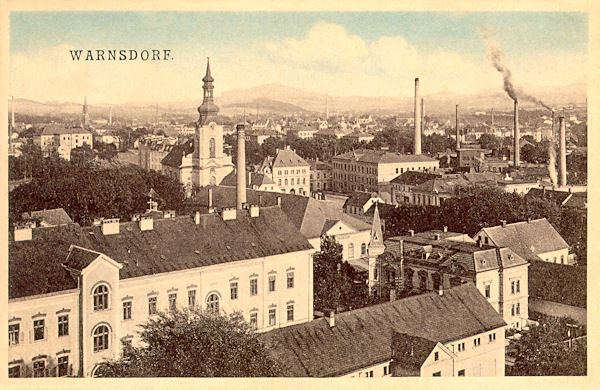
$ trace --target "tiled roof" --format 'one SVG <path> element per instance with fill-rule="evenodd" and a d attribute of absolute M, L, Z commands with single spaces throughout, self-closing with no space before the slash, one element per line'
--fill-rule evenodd
<path fill-rule="evenodd" d="M 34 229 L 32 241 L 9 242 L 9 297 L 13 298 L 57 291 L 76 287 L 76 283 L 61 266 L 67 257 L 71 245 L 102 253 L 124 266 L 120 271 L 120 278 L 124 279 L 266 256 L 313 249 L 309 243 L 278 207 L 262 207 L 259 217 L 250 218 L 247 210 L 239 211 L 237 219 L 225 221 L 217 214 L 204 214 L 200 224 L 196 225 L 193 218 L 187 215 L 168 219 L 154 219 L 154 230 L 140 231 L 138 223 L 132 222 L 120 223 L 120 234 L 103 235 L 100 226 L 84 227 L 74 224 L 52 228 Z M 77 252 L 76 262 L 82 262 Z"/>
<path fill-rule="evenodd" d="M 345 202 L 343 208 L 345 209 L 350 206 L 355 207 L 362 207 L 372 198 L 378 198 L 377 194 L 369 192 L 354 191 L 350 196 Z"/>
<path fill-rule="evenodd" d="M 43 210 L 34 211 L 30 213 L 25 213 L 25 218 L 38 218 L 49 225 L 54 226 L 72 223 L 72 220 L 62 207 L 57 209 Z"/>
<path fill-rule="evenodd" d="M 571 197 L 563 204 L 563 207 L 569 208 L 586 209 L 587 207 L 587 192 L 579 192 L 577 193 L 573 193 Z"/>
<path fill-rule="evenodd" d="M 293 150 L 289 149 L 284 149 L 279 151 L 279 152 L 274 160 L 273 165 L 274 168 L 285 167 L 310 166 L 307 162 L 299 156 Z"/>
<path fill-rule="evenodd" d="M 334 157 L 335 159 L 352 160 L 356 159 L 361 162 L 376 163 L 384 164 L 387 163 L 404 163 L 427 162 L 435 162 L 436 160 L 425 155 L 411 155 L 374 150 L 358 149 L 360 150 L 351 151 Z"/>
<path fill-rule="evenodd" d="M 503 319 L 472 284 L 468 284 L 445 290 L 442 297 L 437 293 L 430 293 L 347 312 L 335 314 L 335 327 L 329 327 L 328 320 L 324 318 L 305 323 L 277 329 L 260 335 L 273 355 L 283 367 L 285 373 L 290 376 L 301 377 L 328 377 L 344 375 L 376 364 L 386 362 L 392 358 L 392 338 L 395 333 L 403 333 L 435 342 L 446 343 L 472 336 L 505 326 Z"/>
<path fill-rule="evenodd" d="M 412 185 L 418 185 L 440 176 L 436 174 L 418 171 L 406 171 L 395 178 L 391 180 L 391 183 L 397 184 Z"/>
<path fill-rule="evenodd" d="M 42 135 L 48 135 L 71 134 L 91 134 L 90 131 L 81 127 L 66 127 L 62 125 L 56 124 L 50 124 L 45 126 L 42 132 Z"/>
<path fill-rule="evenodd" d="M 174 145 L 170 151 L 167 156 L 162 159 L 161 164 L 177 168 L 181 167 L 183 157 L 193 153 L 194 151 L 194 139 L 192 138 L 182 144 Z"/>
<path fill-rule="evenodd" d="M 420 374 L 420 368 L 431 353 L 437 344 L 437 342 L 409 334 L 396 332 L 393 336 L 393 351 L 394 361 L 401 365 L 404 371 L 410 370 Z"/>
<path fill-rule="evenodd" d="M 344 212 L 330 202 L 317 200 L 311 197 L 266 191 L 246 190 L 247 202 L 251 204 L 258 204 L 258 198 L 261 197 L 261 207 L 275 205 L 278 196 L 281 200 L 281 208 L 305 237 L 309 238 L 320 237 L 326 220 L 338 220 L 359 231 L 370 230 L 370 225 Z M 234 207 L 236 203 L 236 191 L 235 187 L 214 186 L 210 187 L 202 187 L 194 200 L 189 203 L 194 207 L 207 207 L 208 188 L 213 188 L 213 206 L 217 208 L 228 207 Z"/>
<path fill-rule="evenodd" d="M 305 160 L 309 163 L 311 171 L 322 170 L 331 170 L 332 168 L 331 164 L 320 161 L 313 160 L 309 159 Z"/>
<path fill-rule="evenodd" d="M 101 253 L 87 249 L 72 245 L 70 248 L 69 253 L 66 259 L 63 264 L 67 267 L 72 269 L 81 271 L 92 263 L 96 259 L 101 255 Z"/>
<path fill-rule="evenodd" d="M 521 257 L 527 260 L 539 259 L 538 254 L 567 249 L 569 246 L 549 222 L 545 218 L 536 220 L 519 222 L 505 225 L 505 227 L 499 226 L 484 228 L 481 230 L 489 236 L 491 241 L 498 246 L 510 248 Z"/>
<path fill-rule="evenodd" d="M 454 194 L 454 191 L 457 186 L 468 186 L 471 184 L 469 182 L 461 177 L 457 178 L 435 178 L 424 183 L 420 184 L 411 189 L 415 192 L 429 194 Z"/>
<path fill-rule="evenodd" d="M 536 260 L 532 260 L 528 272 L 528 289 L 530 297 L 564 304 L 583 308 L 587 308 L 587 272 L 585 267 L 557 264 Z"/>
<path fill-rule="evenodd" d="M 252 188 L 255 186 L 259 187 L 263 185 L 270 185 L 275 183 L 271 178 L 261 173 L 251 172 L 250 175 L 250 180 L 248 183 L 248 172 L 246 175 L 246 184 L 247 188 Z M 234 167 L 234 170 L 224 177 L 220 184 L 222 186 L 236 187 L 237 181 L 236 169 Z"/>

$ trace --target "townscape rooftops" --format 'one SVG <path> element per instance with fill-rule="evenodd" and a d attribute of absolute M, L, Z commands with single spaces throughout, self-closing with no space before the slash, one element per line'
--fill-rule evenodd
<path fill-rule="evenodd" d="M 63 208 L 56 208 L 58 209 L 42 210 L 35 211 L 28 213 L 24 213 L 24 218 L 33 218 L 40 219 L 42 223 L 46 223 L 47 225 L 54 226 L 68 224 L 73 222 L 72 220 Z"/>
<path fill-rule="evenodd" d="M 60 265 L 65 262 L 71 245 L 75 245 L 90 251 L 100 252 L 124 266 L 120 271 L 120 278 L 124 279 L 175 271 L 312 249 L 309 243 L 278 207 L 262 207 L 258 217 L 251 218 L 247 210 L 237 211 L 237 219 L 224 221 L 217 213 L 201 215 L 200 224 L 195 224 L 194 219 L 188 215 L 165 219 L 154 219 L 152 230 L 141 231 L 137 222 L 121 222 L 119 234 L 103 235 L 101 226 L 81 227 L 76 223 L 52 228 L 34 228 L 32 240 L 15 242 L 11 240 L 9 244 L 9 299 L 59 291 L 77 287 L 76 283 Z M 86 264 L 81 259 L 77 256 L 77 264 Z"/>
<path fill-rule="evenodd" d="M 370 192 L 354 191 L 350 196 L 345 202 L 343 206 L 344 210 L 348 207 L 363 207 L 370 199 L 374 198 L 378 198 L 378 195 Z"/>
<path fill-rule="evenodd" d="M 90 130 L 80 127 L 67 127 L 63 125 L 57 124 L 51 123 L 53 124 L 46 125 L 42 131 L 41 135 L 52 135 L 73 134 L 91 134 Z"/>
<path fill-rule="evenodd" d="M 437 174 L 418 171 L 406 171 L 390 181 L 391 183 L 396 184 L 410 185 L 415 186 L 426 182 L 437 177 L 441 176 Z"/>
<path fill-rule="evenodd" d="M 520 256 L 527 260 L 539 260 L 538 254 L 562 250 L 569 248 L 567 243 L 546 219 L 542 219 L 512 223 L 505 226 L 499 226 L 484 228 L 482 229 L 489 237 L 492 242 L 498 246 L 510 248 Z"/>
<path fill-rule="evenodd" d="M 290 149 L 281 149 L 275 158 L 273 164 L 273 168 L 295 167 L 302 166 L 310 166 L 306 161 L 296 154 L 296 152 Z"/>
<path fill-rule="evenodd" d="M 261 173 L 252 172 L 250 173 L 246 173 L 246 184 L 247 188 L 254 188 L 254 186 L 259 187 L 263 185 L 274 185 L 275 183 L 270 177 L 266 175 Z M 237 176 L 235 168 L 228 175 L 224 177 L 220 184 L 222 186 L 236 187 L 237 183 Z M 249 174 L 251 180 L 247 180 Z"/>
<path fill-rule="evenodd" d="M 173 167 L 178 168 L 182 165 L 183 157 L 193 153 L 194 151 L 194 139 L 192 138 L 182 144 L 173 145 L 166 157 L 161 160 L 161 164 L 164 165 Z"/>
<path fill-rule="evenodd" d="M 437 162 L 437 160 L 425 155 L 412 155 L 373 150 L 360 149 L 348 152 L 335 156 L 334 159 L 341 160 L 357 161 L 361 162 L 370 163 L 386 164 L 391 163 L 421 163 L 419 162 L 430 163 Z"/>
<path fill-rule="evenodd" d="M 282 364 L 287 375 L 298 377 L 329 377 L 348 374 L 357 370 L 390 360 L 392 356 L 392 338 L 395 333 L 402 333 L 434 342 L 446 343 L 459 340 L 485 332 L 500 328 L 506 325 L 502 318 L 472 284 L 466 284 L 445 291 L 441 297 L 437 292 L 429 293 L 391 302 L 342 313 L 335 315 L 335 326 L 330 327 L 326 318 L 322 318 L 305 323 L 282 328 L 265 333 L 260 336 L 272 353 Z"/>

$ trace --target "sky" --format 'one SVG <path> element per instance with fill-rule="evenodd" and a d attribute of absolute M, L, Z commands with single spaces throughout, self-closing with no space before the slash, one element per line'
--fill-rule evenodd
<path fill-rule="evenodd" d="M 502 77 L 491 64 L 481 32 L 482 27 L 490 31 L 497 46 L 502 49 L 516 84 L 524 86 L 558 86 L 586 82 L 588 73 L 588 17 L 587 13 L 541 12 L 447 13 L 433 12 L 122 12 L 11 12 L 10 17 L 10 66 L 9 95 L 40 101 L 82 101 L 85 95 L 90 103 L 159 102 L 199 100 L 202 95 L 202 81 L 209 56 L 216 97 L 225 91 L 274 83 L 336 96 L 411 96 L 416 76 L 423 94 L 446 91 L 469 94 L 502 90 Z M 71 50 L 99 50 L 112 50 L 170 50 L 170 60 L 164 61 L 72 61 Z"/>

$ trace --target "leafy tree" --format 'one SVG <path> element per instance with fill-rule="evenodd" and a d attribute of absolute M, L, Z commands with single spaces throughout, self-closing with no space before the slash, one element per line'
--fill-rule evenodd
<path fill-rule="evenodd" d="M 117 156 L 116 146 L 113 144 L 108 144 L 101 142 L 95 142 L 94 144 L 94 148 L 97 152 L 100 159 L 111 161 Z"/>
<path fill-rule="evenodd" d="M 323 310 L 332 309 L 339 312 L 356 309 L 367 305 L 368 301 L 368 287 L 358 276 L 351 265 L 343 261 L 342 249 L 342 245 L 337 242 L 334 237 L 325 236 L 322 240 L 321 245 L 321 251 L 314 255 L 314 305 L 317 310 Z"/>
<path fill-rule="evenodd" d="M 487 149 L 494 151 L 500 148 L 500 142 L 497 137 L 492 134 L 489 134 L 485 133 L 487 134 L 482 134 L 479 140 L 479 143 L 482 148 Z"/>
<path fill-rule="evenodd" d="M 521 337 L 511 342 L 516 359 L 513 367 L 507 370 L 507 375 L 516 376 L 540 376 L 587 375 L 587 340 L 576 340 L 569 344 L 568 339 L 578 333 L 585 334 L 585 329 L 580 328 L 576 330 L 571 328 L 570 332 L 574 332 L 569 336 L 568 324 L 576 324 L 573 320 L 565 317 L 556 319 L 548 317 L 541 318 L 538 325 L 522 332 Z"/>
<path fill-rule="evenodd" d="M 269 377 L 281 375 L 278 364 L 271 356 L 250 326 L 239 312 L 228 315 L 205 312 L 198 310 L 176 309 L 165 313 L 160 313 L 141 326 L 140 336 L 142 347 L 126 346 L 120 359 L 107 361 L 100 370 L 99 375 L 105 377 Z"/>
<path fill-rule="evenodd" d="M 71 163 L 78 165 L 85 165 L 92 161 L 96 156 L 96 154 L 92 148 L 88 144 L 84 144 L 84 145 L 76 147 L 71 150 Z"/>

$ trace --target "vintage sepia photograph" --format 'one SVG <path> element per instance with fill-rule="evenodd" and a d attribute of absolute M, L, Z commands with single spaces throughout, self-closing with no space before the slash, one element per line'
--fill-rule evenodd
<path fill-rule="evenodd" d="M 4 80 L 8 224 L 6 292 L 7 364 L 4 368 L 10 388 L 27 385 L 25 378 L 138 378 L 283 377 L 314 378 L 587 376 L 588 154 L 589 12 L 575 11 L 337 11 L 9 10 Z"/>

